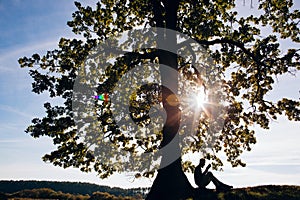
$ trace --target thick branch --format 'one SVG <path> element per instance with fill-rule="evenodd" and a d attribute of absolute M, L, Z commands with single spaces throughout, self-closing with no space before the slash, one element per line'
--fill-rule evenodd
<path fill-rule="evenodd" d="M 235 46 L 239 48 L 247 55 L 251 58 L 258 64 L 268 68 L 270 68 L 270 66 L 265 63 L 260 61 L 254 53 L 253 53 L 248 49 L 247 49 L 243 43 L 239 42 L 229 39 L 224 38 L 220 39 L 210 40 L 212 41 L 204 40 L 198 40 L 193 38 L 196 42 L 202 45 L 207 45 L 224 44 L 230 44 Z M 186 41 L 179 44 L 179 49 L 182 45 L 183 47 L 187 41 Z"/>
<path fill-rule="evenodd" d="M 154 20 L 156 24 L 156 27 L 160 27 L 163 28 L 164 26 L 164 18 L 162 13 L 162 9 L 163 9 L 161 5 L 160 6 L 160 1 L 158 0 L 153 0 L 153 8 Z"/>

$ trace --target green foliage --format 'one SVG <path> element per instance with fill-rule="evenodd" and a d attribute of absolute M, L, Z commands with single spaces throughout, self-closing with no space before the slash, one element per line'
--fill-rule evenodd
<path fill-rule="evenodd" d="M 226 94 L 222 101 L 226 102 L 226 114 L 219 115 L 224 119 L 224 126 L 220 131 L 211 152 L 204 152 L 206 158 L 213 160 L 215 167 L 224 165 L 216 153 L 224 151 L 232 166 L 245 165 L 240 158 L 241 153 L 246 150 L 250 151 L 252 144 L 256 143 L 255 133 L 251 125 L 257 124 L 264 129 L 268 129 L 270 120 L 277 119 L 278 115 L 284 114 L 291 120 L 300 121 L 300 100 L 284 98 L 273 101 L 268 100 L 267 96 L 273 88 L 276 77 L 283 74 L 294 73 L 300 69 L 299 56 L 299 49 L 291 49 L 281 50 L 280 40 L 288 40 L 299 44 L 299 29 L 300 11 L 292 9 L 293 1 L 271 0 L 259 1 L 259 8 L 262 14 L 257 16 L 238 17 L 238 13 L 234 11 L 235 1 L 215 0 L 208 1 L 196 0 L 141 0 L 107 0 L 97 3 L 95 8 L 81 6 L 80 2 L 74 2 L 78 10 L 73 15 L 73 20 L 67 23 L 75 34 L 84 36 L 85 40 L 61 38 L 57 50 L 49 51 L 43 56 L 35 54 L 30 58 L 24 57 L 19 59 L 20 67 L 30 67 L 30 74 L 33 78 L 32 91 L 38 94 L 49 91 L 49 97 L 59 97 L 63 99 L 63 105 L 54 106 L 49 103 L 45 103 L 46 116 L 41 119 L 35 118 L 26 131 L 34 137 L 48 136 L 52 138 L 57 149 L 43 157 L 44 161 L 48 161 L 63 168 L 74 166 L 86 172 L 93 170 L 97 171 L 102 179 L 118 171 L 122 171 L 122 161 L 129 153 L 133 154 L 137 149 L 144 148 L 144 152 L 157 150 L 163 137 L 161 131 L 144 139 L 134 138 L 135 131 L 130 134 L 123 131 L 117 126 L 112 117 L 113 106 L 109 103 L 95 106 L 102 113 L 89 119 L 98 119 L 98 126 L 90 127 L 99 138 L 89 138 L 95 145 L 104 138 L 108 139 L 111 146 L 116 146 L 116 153 L 120 148 L 125 151 L 122 158 L 116 158 L 113 150 L 109 155 L 90 149 L 80 138 L 79 122 L 75 123 L 74 116 L 76 111 L 72 110 L 73 86 L 75 80 L 79 73 L 87 73 L 80 70 L 86 59 L 93 51 L 95 47 L 106 39 L 138 26 L 170 28 L 186 35 L 198 42 L 211 54 L 219 73 L 216 77 L 222 84 L 222 94 Z M 136 51 L 125 53 L 106 69 L 102 69 L 97 92 L 112 92 L 118 81 L 131 69 L 140 64 L 162 64 L 164 53 L 139 47 Z M 138 102 L 132 98 L 131 114 L 139 125 L 147 124 L 149 120 L 149 106 L 160 102 L 158 95 L 150 101 Z M 187 148 L 183 149 L 183 154 L 201 151 L 209 138 L 205 136 L 209 129 L 204 119 L 199 124 L 196 135 L 186 138 L 194 141 Z M 185 62 L 178 58 L 178 65 L 176 69 L 183 76 L 192 77 L 194 70 L 185 67 Z M 138 170 L 137 177 L 154 175 L 153 169 L 144 168 L 141 162 L 136 165 Z M 275 35 L 261 36 L 261 26 L 270 27 Z M 140 94 L 147 94 L 154 85 L 140 89 Z M 190 162 L 183 164 L 185 170 L 194 169 Z M 108 61 L 99 61 L 99 65 L 106 65 Z M 94 76 L 96 72 L 90 71 L 88 77 Z M 231 71 L 230 78 L 222 76 Z M 126 45 L 134 43 L 129 38 Z M 204 81 L 203 85 L 209 85 L 208 81 Z M 145 73 L 156 73 L 154 70 Z M 162 81 L 169 77 L 161 77 Z"/>

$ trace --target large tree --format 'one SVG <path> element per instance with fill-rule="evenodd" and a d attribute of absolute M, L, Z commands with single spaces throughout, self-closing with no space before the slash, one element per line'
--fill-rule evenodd
<path fill-rule="evenodd" d="M 48 102 L 44 104 L 46 115 L 43 119 L 35 118 L 26 131 L 34 137 L 47 136 L 51 137 L 57 149 L 43 157 L 44 161 L 49 161 L 64 168 L 74 166 L 85 172 L 95 170 L 101 178 L 105 178 L 117 171 L 132 170 L 136 172 L 136 177 L 143 176 L 147 177 L 154 176 L 158 165 L 159 170 L 147 199 L 182 199 L 192 196 L 192 187 L 183 172 L 193 171 L 194 165 L 189 161 L 182 162 L 181 156 L 189 153 L 202 152 L 205 158 L 212 160 L 215 168 L 223 165 L 219 152 L 224 152 L 232 166 L 245 165 L 239 158 L 244 150 L 251 151 L 251 144 L 257 143 L 252 125 L 257 124 L 266 129 L 269 128 L 269 122 L 283 113 L 290 120 L 300 120 L 300 102 L 295 99 L 284 98 L 273 101 L 265 96 L 273 89 L 274 79 L 282 74 L 293 73 L 300 69 L 299 60 L 299 49 L 282 49 L 280 43 L 285 40 L 295 43 L 300 41 L 299 32 L 300 12 L 294 9 L 292 0 L 270 0 L 259 1 L 259 15 L 255 16 L 240 17 L 235 9 L 235 1 L 212 0 L 104 0 L 91 7 L 74 2 L 78 10 L 73 14 L 73 20 L 68 23 L 74 33 L 81 36 L 76 39 L 61 38 L 57 50 L 48 51 L 43 57 L 37 54 L 19 59 L 20 67 L 30 67 L 30 74 L 34 80 L 32 85 L 34 93 L 48 92 L 50 97 L 60 97 L 64 103 L 54 106 Z M 89 88 L 94 88 L 96 94 L 107 94 L 112 98 L 116 89 L 121 95 L 124 88 L 117 89 L 122 79 L 137 65 L 150 65 L 143 72 L 143 77 L 155 79 L 160 76 L 160 83 L 149 83 L 135 87 L 129 82 L 134 91 L 126 96 L 118 95 L 119 101 L 130 102 L 127 110 L 109 100 L 101 102 L 89 99 L 93 94 Z M 184 88 L 195 89 L 204 88 L 203 96 L 208 94 L 207 104 L 200 108 L 195 107 L 198 119 L 190 118 L 190 111 L 183 110 L 184 101 L 177 96 L 186 93 Z M 119 51 L 117 59 L 110 52 L 99 56 L 104 44 L 108 48 L 117 42 L 114 38 L 125 31 L 129 31 L 122 45 L 128 51 Z M 155 27 L 153 37 L 134 32 L 137 27 L 147 28 Z M 165 111 L 165 118 L 156 116 L 151 118 L 151 108 L 156 106 L 158 111 L 161 105 Z M 179 39 L 180 33 L 203 47 L 194 50 L 192 45 Z M 136 44 L 138 39 L 151 42 L 151 38 L 155 47 L 144 45 L 132 49 L 132 43 Z M 273 34 L 269 35 L 262 35 L 261 30 L 264 26 L 271 29 Z M 193 120 L 195 124 L 189 129 L 180 123 Z M 121 122 L 127 119 L 125 112 L 129 112 L 130 119 L 133 123 Z M 146 129 L 151 122 L 155 124 L 155 131 Z M 137 82 L 140 76 L 130 73 L 132 79 Z M 189 56 L 181 56 L 179 51 L 189 51 Z M 203 59 L 203 49 L 211 59 Z M 92 103 L 92 107 L 84 108 L 87 102 Z M 161 155 L 161 166 L 156 162 Z M 150 160 L 152 164 L 145 164 L 145 160 Z M 117 110 L 120 116 L 113 116 Z M 138 155 L 147 153 L 146 157 Z M 74 92 L 75 85 L 79 90 Z M 103 55 L 107 56 L 105 61 Z"/>

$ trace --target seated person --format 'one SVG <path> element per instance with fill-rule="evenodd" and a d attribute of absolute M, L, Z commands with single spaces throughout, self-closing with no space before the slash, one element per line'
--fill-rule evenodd
<path fill-rule="evenodd" d="M 205 165 L 205 159 L 201 158 L 199 164 L 195 169 L 194 174 L 194 179 L 199 188 L 205 188 L 211 181 L 216 186 L 216 190 L 219 191 L 226 191 L 231 189 L 234 187 L 225 184 L 218 180 L 212 173 L 208 171 L 211 166 L 210 163 L 202 173 L 202 169 Z"/>

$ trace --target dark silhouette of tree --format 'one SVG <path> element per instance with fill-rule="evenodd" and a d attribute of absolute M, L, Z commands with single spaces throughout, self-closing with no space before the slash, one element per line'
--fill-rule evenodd
<path fill-rule="evenodd" d="M 274 79 L 283 74 L 293 73 L 299 69 L 299 49 L 292 48 L 281 51 L 280 40 L 287 40 L 299 44 L 299 29 L 300 11 L 292 9 L 293 1 L 265 0 L 259 2 L 260 16 L 239 17 L 234 9 L 236 1 L 212 0 L 124 0 L 116 1 L 106 0 L 98 3 L 94 8 L 82 6 L 79 2 L 74 2 L 78 9 L 73 15 L 73 20 L 68 23 L 74 33 L 83 36 L 85 40 L 61 38 L 58 49 L 48 52 L 43 56 L 36 54 L 29 58 L 25 57 L 18 60 L 22 67 L 31 67 L 30 74 L 34 80 L 32 87 L 34 92 L 38 94 L 48 91 L 50 97 L 62 97 L 64 104 L 54 106 L 48 102 L 44 104 L 46 115 L 43 119 L 35 118 L 26 131 L 34 137 L 50 136 L 58 149 L 43 157 L 44 160 L 65 168 L 72 166 L 79 168 L 85 172 L 96 170 L 102 179 L 118 171 L 123 171 L 125 163 L 128 168 L 138 171 L 135 177 L 154 177 L 155 169 L 154 164 L 145 166 L 145 162 L 130 162 L 140 151 L 149 153 L 156 152 L 172 143 L 172 149 L 161 152 L 161 164 L 147 199 L 181 199 L 192 196 L 193 190 L 183 171 L 192 171 L 194 167 L 190 161 L 182 163 L 181 154 L 202 151 L 205 158 L 213 161 L 213 167 L 217 168 L 223 165 L 217 153 L 223 151 L 232 166 L 246 166 L 240 159 L 241 153 L 245 150 L 251 151 L 251 144 L 256 144 L 255 133 L 250 125 L 257 124 L 267 129 L 271 120 L 282 114 L 286 115 L 289 120 L 300 120 L 299 100 L 283 98 L 273 102 L 265 97 L 273 89 Z M 145 49 L 138 47 L 134 51 L 123 53 L 105 69 L 100 70 L 96 92 L 112 94 L 119 80 L 138 65 L 147 63 L 164 65 L 178 73 L 166 73 L 167 67 L 158 67 L 145 74 L 158 72 L 161 77 L 161 84 L 147 84 L 137 89 L 135 93 L 123 98 L 130 98 L 129 113 L 135 124 L 124 129 L 113 115 L 117 108 L 110 101 L 99 104 L 95 102 L 95 116 L 85 117 L 94 123 L 74 119 L 79 111 L 72 109 L 74 97 L 79 108 L 83 108 L 88 97 L 81 94 L 73 93 L 73 86 L 78 75 L 85 73 L 89 79 L 81 80 L 82 88 L 94 80 L 96 71 L 81 70 L 86 60 L 103 41 L 125 31 L 132 30 L 137 26 L 163 28 L 157 30 L 157 48 Z M 204 117 L 197 121 L 197 129 L 193 135 L 188 135 L 188 148 L 181 148 L 181 138 L 187 134 L 187 129 L 179 136 L 180 121 L 189 115 L 183 115 L 181 108 L 181 100 L 175 97 L 180 91 L 184 84 L 196 85 L 208 91 L 214 83 L 214 78 L 221 84 L 221 89 L 211 91 L 213 96 L 220 98 L 226 113 L 219 113 L 218 118 L 211 114 L 214 108 L 207 107 L 208 111 L 199 115 Z M 204 47 L 213 60 L 213 65 L 202 64 L 199 72 L 195 68 L 197 55 L 193 55 L 191 59 L 187 60 L 177 55 L 181 47 L 190 48 L 189 44 L 181 43 L 174 32 L 165 30 L 172 30 L 184 34 Z M 150 108 L 156 105 L 162 105 L 166 113 L 166 118 L 160 131 L 149 134 L 143 138 L 135 136 L 134 126 L 147 127 L 150 121 L 159 122 L 160 118 L 150 118 Z M 271 27 L 273 35 L 261 35 L 261 27 Z M 162 44 L 167 44 L 178 51 L 174 53 L 161 50 Z M 210 124 L 209 121 L 217 121 L 223 119 L 222 127 L 212 128 L 216 124 Z M 115 150 L 105 151 L 106 144 L 114 145 Z M 169 154 L 178 159 L 168 165 Z M 88 130 L 92 133 L 83 140 L 81 136 Z M 208 133 L 213 130 L 218 137 L 212 139 Z M 209 71 L 206 79 L 202 75 L 202 71 Z M 186 81 L 180 82 L 178 76 L 184 76 Z M 225 74 L 231 70 L 230 78 L 226 78 Z M 159 159 L 149 154 L 153 162 Z M 100 66 L 108 61 L 98 60 Z M 128 38 L 127 45 L 135 43 Z M 172 86 L 172 91 L 167 88 L 162 86 Z M 209 147 L 212 151 L 205 151 Z M 123 152 L 117 156 L 116 152 Z"/>

